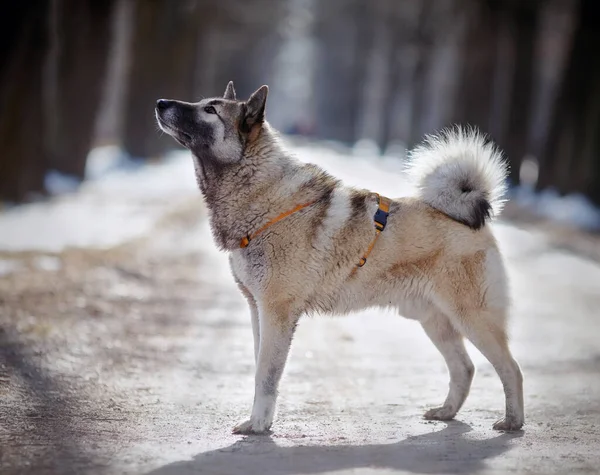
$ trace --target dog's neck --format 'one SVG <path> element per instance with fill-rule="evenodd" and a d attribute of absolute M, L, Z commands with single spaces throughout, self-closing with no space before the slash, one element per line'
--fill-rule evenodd
<path fill-rule="evenodd" d="M 301 163 L 291 156 L 284 148 L 273 131 L 265 124 L 262 131 L 254 142 L 247 144 L 241 164 L 226 166 L 217 166 L 194 159 L 199 183 L 209 209 L 210 222 L 213 235 L 217 244 L 221 249 L 231 251 L 239 248 L 241 239 L 258 229 L 270 220 L 302 203 L 318 200 L 332 191 L 338 182 L 315 165 Z"/>

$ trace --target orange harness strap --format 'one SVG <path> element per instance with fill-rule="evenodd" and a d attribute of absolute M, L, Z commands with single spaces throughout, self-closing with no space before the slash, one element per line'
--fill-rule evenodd
<path fill-rule="evenodd" d="M 360 267 L 364 266 L 377 241 L 378 237 L 384 230 L 386 226 L 391 202 L 391 199 L 376 194 L 378 204 L 378 208 L 373 218 L 376 233 L 365 253 L 360 259 L 358 263 L 351 273 L 352 277 Z M 311 201 L 297 206 L 290 210 L 281 214 L 269 221 L 264 225 L 253 233 L 245 237 L 240 240 L 240 248 L 245 248 L 249 245 L 250 241 L 262 233 L 272 225 L 301 210 L 315 203 L 317 201 Z"/>
<path fill-rule="evenodd" d="M 246 248 L 251 240 L 254 239 L 272 225 L 282 220 L 296 212 L 311 205 L 317 201 L 313 201 L 307 203 L 301 204 L 288 211 L 283 213 L 269 221 L 263 226 L 253 233 L 241 239 L 240 244 L 240 248 Z"/>
<path fill-rule="evenodd" d="M 376 232 L 375 236 L 371 242 L 365 253 L 351 273 L 352 277 L 360 267 L 364 266 L 377 241 L 378 237 L 385 228 L 387 223 L 391 201 L 390 199 L 376 194 L 378 203 L 378 208 L 373 218 Z"/>

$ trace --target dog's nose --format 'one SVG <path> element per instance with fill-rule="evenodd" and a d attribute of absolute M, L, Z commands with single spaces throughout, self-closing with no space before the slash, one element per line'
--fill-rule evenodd
<path fill-rule="evenodd" d="M 159 99 L 156 103 L 156 108 L 159 110 L 163 110 L 167 109 L 173 105 L 174 101 L 170 100 L 163 99 Z"/>

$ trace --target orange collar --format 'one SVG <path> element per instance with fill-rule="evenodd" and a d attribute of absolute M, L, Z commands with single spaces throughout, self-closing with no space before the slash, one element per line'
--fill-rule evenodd
<path fill-rule="evenodd" d="M 240 240 L 240 248 L 246 248 L 251 240 L 254 239 L 272 225 L 299 211 L 317 202 L 315 201 L 317 200 L 298 205 L 292 209 L 285 212 L 281 214 L 269 221 L 264 225 L 253 233 L 248 235 Z"/>

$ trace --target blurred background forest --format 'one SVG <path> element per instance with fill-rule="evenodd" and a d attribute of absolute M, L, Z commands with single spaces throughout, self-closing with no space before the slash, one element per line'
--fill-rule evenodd
<path fill-rule="evenodd" d="M 157 132 L 152 112 L 156 99 L 164 97 L 191 100 L 222 93 L 228 80 L 234 80 L 240 98 L 264 83 L 270 84 L 269 121 L 283 132 L 351 144 L 365 138 L 377 144 L 381 151 L 411 147 L 425 134 L 454 123 L 477 125 L 503 147 L 511 164 L 513 186 L 524 180 L 539 190 L 553 188 L 562 194 L 578 192 L 600 205 L 600 19 L 596 0 L 85 0 L 30 0 L 2 2 L 0 17 L 3 40 L 0 44 L 0 202 L 23 202 L 45 194 L 45 178 L 50 169 L 83 180 L 89 150 L 98 144 L 117 143 L 130 158 L 159 159 L 175 142 Z"/>

